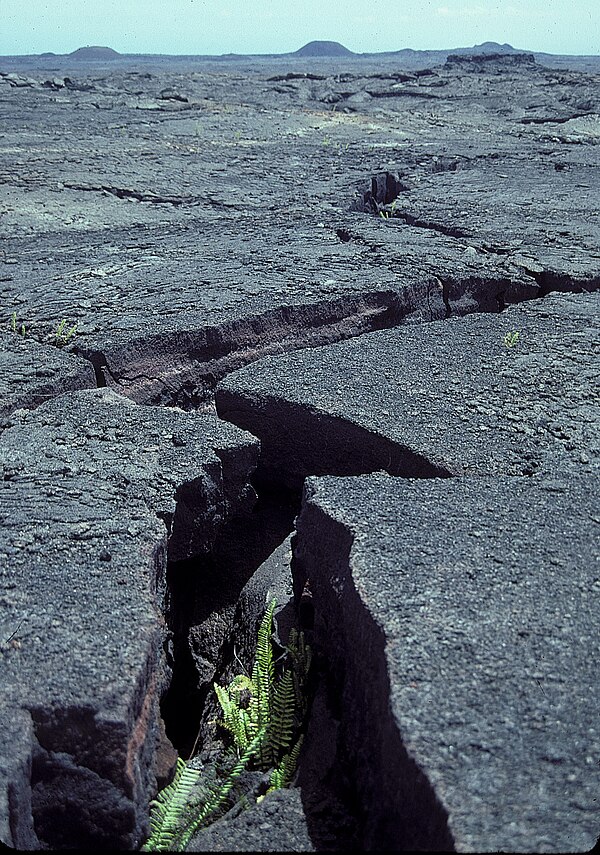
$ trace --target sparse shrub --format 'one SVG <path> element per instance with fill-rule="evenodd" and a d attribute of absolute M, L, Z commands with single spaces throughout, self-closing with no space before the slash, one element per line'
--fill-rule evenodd
<path fill-rule="evenodd" d="M 26 326 L 24 322 L 19 327 L 17 323 L 17 314 L 15 310 L 11 315 L 10 324 L 11 328 L 14 333 L 17 333 L 24 337 L 26 336 Z"/>
<path fill-rule="evenodd" d="M 518 330 L 514 330 L 506 333 L 504 339 L 504 343 L 507 348 L 511 348 L 515 346 L 519 339 L 520 334 Z"/>
<path fill-rule="evenodd" d="M 77 322 L 71 327 L 67 329 L 67 322 L 64 318 L 58 325 L 54 336 L 56 345 L 60 347 L 65 345 L 72 339 L 76 332 L 77 326 Z"/>

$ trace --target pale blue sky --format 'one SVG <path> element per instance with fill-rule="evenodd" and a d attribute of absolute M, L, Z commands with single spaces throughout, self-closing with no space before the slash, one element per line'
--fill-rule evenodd
<path fill-rule="evenodd" d="M 567 54 L 600 54 L 600 0 L 431 0 L 280 0 L 0 0 L 0 55 L 39 53 L 46 51 L 64 54 L 84 45 L 107 45 L 122 53 L 216 54 L 230 53 L 281 53 L 295 50 L 313 39 L 337 40 L 354 52 L 375 52 L 410 47 L 416 49 L 439 49 L 468 46 L 486 41 L 508 42 L 517 48 Z"/>

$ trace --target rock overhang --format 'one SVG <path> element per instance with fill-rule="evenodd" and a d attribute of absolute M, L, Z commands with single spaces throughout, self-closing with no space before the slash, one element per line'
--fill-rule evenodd
<path fill-rule="evenodd" d="M 491 473 L 525 474 L 561 463 L 586 468 L 598 453 L 598 427 L 594 404 L 597 388 L 594 352 L 598 344 L 597 293 L 569 296 L 558 295 L 512 307 L 499 315 L 474 314 L 421 325 L 402 326 L 325 347 L 272 357 L 234 372 L 218 385 L 216 395 L 217 413 L 261 436 L 265 461 L 284 468 L 286 452 L 300 474 L 335 472 L 325 461 L 337 451 L 318 434 L 332 423 L 351 425 L 357 429 L 356 465 L 361 455 L 359 432 L 365 447 L 370 437 L 378 437 L 399 453 L 408 450 L 450 474 Z M 383 450 L 377 468 L 387 469 Z M 570 407 L 563 407 L 567 395 Z"/>

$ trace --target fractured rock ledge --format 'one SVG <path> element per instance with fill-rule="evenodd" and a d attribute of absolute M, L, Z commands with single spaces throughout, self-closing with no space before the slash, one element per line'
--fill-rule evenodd
<path fill-rule="evenodd" d="M 0 428 L 5 424 L 11 412 L 20 407 L 32 408 L 61 392 L 83 388 L 93 388 L 97 385 L 93 367 L 89 362 L 57 348 L 41 344 L 31 338 L 24 338 L 14 333 L 3 333 L 2 338 L 2 348 L 0 352 Z"/>
<path fill-rule="evenodd" d="M 294 541 L 294 581 L 297 599 L 308 583 L 314 611 L 314 640 L 330 675 L 302 763 L 324 781 L 300 773 L 301 786 L 312 817 L 323 792 L 335 800 L 327 769 L 342 768 L 355 784 L 353 803 L 361 844 L 365 849 L 491 851 L 582 851 L 594 844 L 599 828 L 594 811 L 599 779 L 593 759 L 598 749 L 597 715 L 598 586 L 597 477 L 600 447 L 598 400 L 599 293 L 556 294 L 490 315 L 477 314 L 379 332 L 337 344 L 266 359 L 231 374 L 216 387 L 217 412 L 262 439 L 261 464 L 275 482 L 298 483 L 309 474 L 356 475 L 383 469 L 387 474 L 308 479 Z M 320 732 L 329 732 L 338 749 L 323 770 Z"/>
<path fill-rule="evenodd" d="M 262 439 L 262 464 L 278 476 L 298 483 L 307 474 L 357 474 L 377 470 L 410 477 L 495 473 L 525 474 L 562 465 L 583 470 L 600 463 L 600 425 L 597 407 L 600 294 L 555 295 L 509 308 L 499 316 L 478 314 L 379 332 L 337 344 L 266 359 L 231 374 L 218 385 L 216 395 L 217 413 Z M 506 345 L 505 336 L 518 332 L 514 346 Z"/>
<path fill-rule="evenodd" d="M 306 484 L 303 508 L 297 522 L 295 585 L 299 592 L 308 580 L 314 604 L 314 641 L 327 660 L 331 697 L 338 699 L 340 734 L 336 750 L 354 770 L 361 847 L 368 849 L 486 852 L 582 852 L 594 846 L 599 832 L 597 798 L 600 790 L 598 708 L 599 621 L 598 508 L 600 500 L 597 478 L 562 473 L 529 478 L 473 477 L 412 481 L 376 474 L 352 478 L 310 478 Z"/>
<path fill-rule="evenodd" d="M 258 441 L 211 416 L 140 407 L 106 389 L 62 394 L 33 411 L 17 411 L 2 436 L 0 449 L 2 538 L 0 542 L 2 609 L 0 628 L 2 668 L 0 838 L 16 848 L 68 848 L 74 846 L 136 848 L 147 833 L 148 800 L 156 793 L 155 755 L 161 735 L 158 703 L 170 677 L 163 650 L 166 634 L 164 611 L 166 559 L 208 550 L 225 518 L 253 499 L 246 480 L 256 464 Z"/>

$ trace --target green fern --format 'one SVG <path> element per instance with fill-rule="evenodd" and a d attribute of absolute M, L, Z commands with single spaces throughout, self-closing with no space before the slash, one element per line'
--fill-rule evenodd
<path fill-rule="evenodd" d="M 199 829 L 209 824 L 213 817 L 226 803 L 233 787 L 255 753 L 264 737 L 262 730 L 249 745 L 221 784 L 213 786 L 201 807 L 190 804 L 194 789 L 199 785 L 202 772 L 191 768 L 178 757 L 175 776 L 172 782 L 160 792 L 155 800 L 151 802 L 151 812 L 150 816 L 151 836 L 141 848 L 144 851 L 164 852 L 185 850 L 190 840 Z"/>
<path fill-rule="evenodd" d="M 274 669 L 271 637 L 273 617 L 276 601 L 274 597 L 268 606 L 259 628 L 255 660 L 252 675 L 252 681 L 255 691 L 249 703 L 258 728 L 266 728 L 266 743 L 270 741 L 270 735 L 275 674 Z M 268 768 L 271 762 L 270 752 L 267 744 L 260 748 L 260 761 L 262 766 Z"/>
<path fill-rule="evenodd" d="M 68 343 L 71 338 L 75 335 L 78 323 L 76 323 L 71 327 L 67 329 L 67 320 L 63 319 L 58 325 L 54 335 L 56 345 L 60 347 Z"/>
<path fill-rule="evenodd" d="M 303 723 L 307 706 L 305 684 L 311 660 L 311 649 L 305 642 L 303 633 L 291 630 L 283 667 L 276 676 L 272 641 L 273 619 L 276 602 L 272 599 L 259 626 L 255 659 L 251 677 L 239 674 L 225 687 L 214 684 L 216 696 L 223 713 L 220 725 L 230 733 L 237 752 L 237 761 L 222 782 L 210 786 L 207 795 L 202 793 L 202 773 L 178 759 L 174 779 L 151 803 L 151 834 L 142 851 L 183 851 L 196 831 L 213 821 L 226 804 L 237 780 L 250 763 L 263 770 L 271 770 L 268 792 L 290 785 L 295 773 L 303 737 L 297 735 Z"/>
<path fill-rule="evenodd" d="M 189 767 L 181 758 L 177 758 L 176 771 L 172 782 L 159 793 L 156 799 L 150 803 L 150 816 L 151 836 L 142 848 L 142 851 L 170 851 L 176 838 L 181 821 L 181 815 L 188 802 L 193 789 L 197 784 L 201 775 L 200 771 Z"/>
<path fill-rule="evenodd" d="M 293 734 L 295 721 L 295 696 L 292 669 L 287 669 L 283 674 L 277 685 L 273 694 L 272 711 L 266 742 L 265 751 L 269 756 L 270 766 L 290 747 Z"/>
<path fill-rule="evenodd" d="M 311 660 L 311 649 L 305 642 L 303 633 L 291 629 L 286 655 L 288 663 L 276 678 L 273 656 L 272 627 L 276 600 L 272 599 L 259 626 L 256 654 L 251 677 L 239 675 L 226 687 L 215 685 L 215 691 L 223 713 L 221 724 L 232 736 L 238 753 L 243 752 L 259 730 L 264 730 L 265 736 L 254 759 L 257 769 L 268 770 L 277 765 L 290 751 L 294 736 L 303 724 L 307 706 L 305 684 Z M 245 694 L 246 705 L 242 705 L 242 698 Z"/>
<path fill-rule="evenodd" d="M 215 789 L 200 812 L 192 817 L 179 836 L 177 842 L 176 851 L 183 851 L 193 836 L 199 829 L 208 824 L 208 820 L 225 804 L 233 787 L 237 780 L 247 767 L 251 759 L 259 747 L 260 743 L 264 737 L 264 732 L 260 731 L 229 773 L 225 781 L 219 788 Z"/>
<path fill-rule="evenodd" d="M 298 739 L 291 752 L 283 756 L 277 767 L 271 772 L 267 794 L 275 790 L 287 787 L 291 784 L 296 772 L 298 760 L 303 741 L 302 734 Z"/>
<path fill-rule="evenodd" d="M 271 639 L 273 615 L 277 600 L 272 598 L 259 627 L 255 659 L 251 678 L 238 674 L 227 687 L 222 687 L 215 683 L 214 688 L 223 713 L 223 718 L 220 723 L 232 735 L 238 754 L 243 753 L 261 730 L 265 733 L 264 742 L 259 745 L 256 761 L 260 768 L 269 768 L 272 764 L 272 751 L 269 746 L 269 735 L 271 724 L 275 677 Z M 242 706 L 242 698 L 245 692 L 249 695 L 247 706 Z"/>

